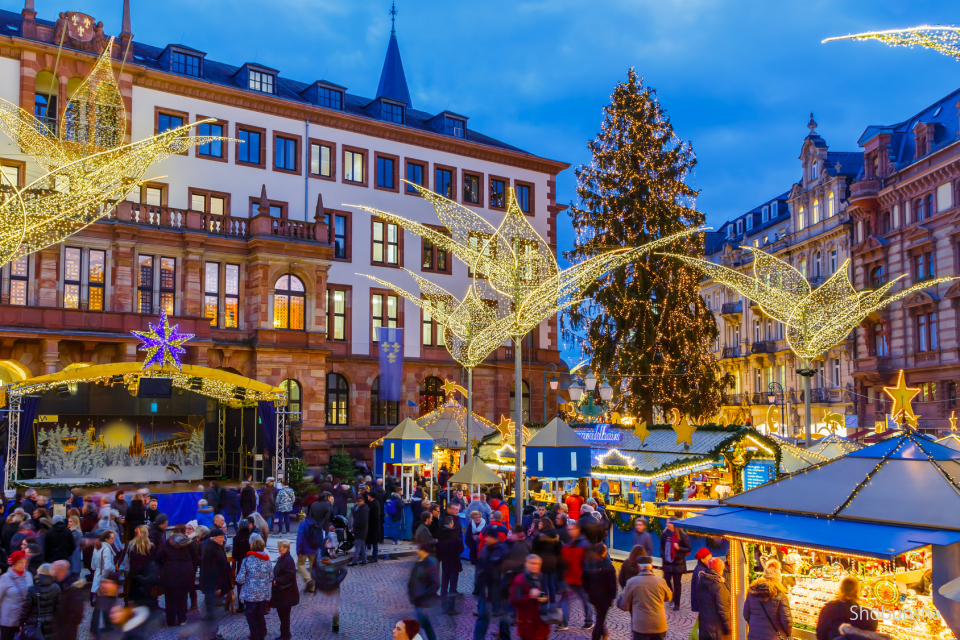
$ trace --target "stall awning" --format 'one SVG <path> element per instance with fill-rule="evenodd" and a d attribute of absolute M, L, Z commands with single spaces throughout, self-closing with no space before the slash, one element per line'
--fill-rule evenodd
<path fill-rule="evenodd" d="M 960 541 L 960 532 L 941 531 L 915 528 L 760 511 L 733 507 L 720 507 L 700 513 L 692 518 L 674 521 L 676 525 L 690 532 L 718 536 L 724 535 L 767 543 L 810 548 L 840 553 L 888 560 L 897 555 L 929 544 L 948 545 Z"/>

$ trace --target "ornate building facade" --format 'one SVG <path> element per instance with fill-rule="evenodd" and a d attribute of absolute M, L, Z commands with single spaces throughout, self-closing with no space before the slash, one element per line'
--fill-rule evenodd
<path fill-rule="evenodd" d="M 706 234 L 705 258 L 752 275 L 753 256 L 745 247 L 758 248 L 790 263 L 807 277 L 816 288 L 849 260 L 851 227 L 848 209 L 849 188 L 860 172 L 862 158 L 860 153 L 832 152 L 818 133 L 811 113 L 809 131 L 800 148 L 801 179 L 786 192 L 721 226 L 718 232 Z M 784 432 L 791 434 L 802 429 L 804 404 L 802 380 L 795 370 L 801 365 L 787 345 L 782 324 L 766 316 L 760 307 L 711 279 L 704 280 L 701 293 L 715 315 L 721 335 L 714 349 L 724 371 L 734 374 L 735 385 L 726 396 L 721 413 L 728 422 L 748 422 L 755 425 L 788 424 Z M 826 414 L 856 415 L 856 397 L 853 386 L 853 339 L 835 347 L 811 366 L 818 371 L 812 381 L 811 416 L 814 429 L 827 430 Z M 846 427 L 854 428 L 857 421 L 848 419 Z"/>
<path fill-rule="evenodd" d="M 431 206 L 400 178 L 405 178 L 477 210 L 495 224 L 501 220 L 510 188 L 540 235 L 556 246 L 556 175 L 570 165 L 531 154 L 471 129 L 466 115 L 415 109 L 406 83 L 396 34 L 391 35 L 375 97 L 362 97 L 326 80 L 299 82 L 262 63 L 227 64 L 208 59 L 202 51 L 182 45 L 153 46 L 134 40 L 128 0 L 112 52 L 126 109 L 128 142 L 184 124 L 213 117 L 197 133 L 230 137 L 237 142 L 210 143 L 166 160 L 153 174 L 164 175 L 131 194 L 112 215 L 66 241 L 4 267 L 0 273 L 0 359 L 14 359 L 35 375 L 56 372 L 71 364 L 139 360 L 131 329 L 143 329 L 163 308 L 184 331 L 195 334 L 185 362 L 224 369 L 289 389 L 293 419 L 302 419 L 302 440 L 308 463 L 323 463 L 331 449 L 343 446 L 359 452 L 403 418 L 433 407 L 442 396 L 441 379 L 461 380 L 463 373 L 443 347 L 443 328 L 417 308 L 356 274 L 366 272 L 410 288 L 415 286 L 402 266 L 425 276 L 461 296 L 470 282 L 466 266 L 419 238 L 344 203 L 367 205 L 433 225 L 439 222 Z M 55 21 L 42 19 L 28 0 L 22 12 L 0 11 L 0 96 L 56 128 L 71 95 L 108 43 L 102 22 L 81 13 L 64 13 Z M 555 317 L 533 331 L 523 349 L 525 379 L 519 396 L 528 415 L 535 421 L 556 413 L 556 395 L 548 392 L 546 369 L 562 368 Z M 474 374 L 475 411 L 494 421 L 513 405 L 513 344 L 500 347 Z M 378 401 L 376 327 L 403 327 L 405 358 L 403 402 Z M 6 181 L 24 187 L 42 174 L 9 139 L 0 136 L 0 164 Z"/>

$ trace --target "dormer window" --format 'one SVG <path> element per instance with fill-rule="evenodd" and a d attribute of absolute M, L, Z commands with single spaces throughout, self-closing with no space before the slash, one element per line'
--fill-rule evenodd
<path fill-rule="evenodd" d="M 275 94 L 275 77 L 271 74 L 258 71 L 249 70 L 248 88 L 257 91 L 270 94 Z"/>
<path fill-rule="evenodd" d="M 317 101 L 317 105 L 339 110 L 342 110 L 343 100 L 343 92 L 337 90 L 324 87 L 318 87 Z"/>
<path fill-rule="evenodd" d="M 819 159 L 814 159 L 811 166 L 811 175 L 810 180 L 813 181 L 817 179 L 819 174 Z"/>
<path fill-rule="evenodd" d="M 765 205 L 762 209 L 762 222 L 766 223 L 769 219 L 769 207 Z"/>
<path fill-rule="evenodd" d="M 383 120 L 400 124 L 403 124 L 404 118 L 403 106 L 401 105 L 385 102 L 382 105 L 381 115 Z"/>
<path fill-rule="evenodd" d="M 733 238 L 734 236 L 734 227 L 732 224 L 728 226 L 727 230 L 728 238 Z"/>
<path fill-rule="evenodd" d="M 746 226 L 747 230 L 751 230 L 753 227 L 753 218 L 752 214 L 746 218 Z"/>
<path fill-rule="evenodd" d="M 743 221 L 738 219 L 737 224 L 737 235 L 739 235 L 743 233 Z"/>
<path fill-rule="evenodd" d="M 776 202 L 772 202 L 770 206 L 770 217 L 771 219 L 776 218 L 778 214 L 777 209 L 778 211 L 778 203 Z"/>
<path fill-rule="evenodd" d="M 455 118 L 447 117 L 445 120 L 445 133 L 459 138 L 463 138 L 465 133 L 465 121 Z"/>
<path fill-rule="evenodd" d="M 195 77 L 200 77 L 200 57 L 180 52 L 174 51 L 171 54 L 171 70 L 174 72 Z"/>

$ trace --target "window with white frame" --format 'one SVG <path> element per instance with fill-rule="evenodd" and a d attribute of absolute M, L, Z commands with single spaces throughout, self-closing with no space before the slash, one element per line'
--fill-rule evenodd
<path fill-rule="evenodd" d="M 840 379 L 841 373 L 841 362 L 840 358 L 834 358 L 833 361 L 832 375 L 833 381 L 833 386 L 838 389 L 841 385 Z"/>
<path fill-rule="evenodd" d="M 833 217 L 836 213 L 836 207 L 835 196 L 833 191 L 829 191 L 827 198 L 827 213 L 828 217 Z"/>
<path fill-rule="evenodd" d="M 769 219 L 769 207 L 765 205 L 762 209 L 762 222 L 767 222 Z"/>

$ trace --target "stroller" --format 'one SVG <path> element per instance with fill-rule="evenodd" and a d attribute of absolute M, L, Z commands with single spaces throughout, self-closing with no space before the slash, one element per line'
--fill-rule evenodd
<path fill-rule="evenodd" d="M 337 550 L 346 553 L 353 549 L 355 541 L 355 537 L 352 531 L 348 528 L 346 518 L 341 515 L 333 516 L 332 522 L 337 537 L 338 545 Z"/>

